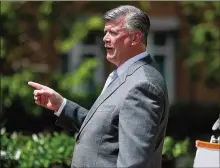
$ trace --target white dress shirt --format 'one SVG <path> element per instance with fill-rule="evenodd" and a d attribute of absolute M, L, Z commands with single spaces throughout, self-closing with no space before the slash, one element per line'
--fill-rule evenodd
<path fill-rule="evenodd" d="M 118 76 L 122 75 L 128 68 L 131 65 L 137 61 L 147 56 L 148 55 L 147 51 L 144 52 L 139 54 L 129 59 L 117 68 L 117 72 Z M 57 112 L 56 110 L 54 114 L 58 116 L 60 115 L 62 111 L 66 104 L 66 98 L 64 98 L 62 104 L 58 110 Z M 112 71 L 109 75 L 109 77 L 108 77 L 101 93 L 102 94 L 108 85 L 110 79 L 113 74 L 113 73 Z"/>

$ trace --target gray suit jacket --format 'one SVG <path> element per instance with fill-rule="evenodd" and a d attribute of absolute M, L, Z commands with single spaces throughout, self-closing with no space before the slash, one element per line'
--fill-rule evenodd
<path fill-rule="evenodd" d="M 76 139 L 72 163 L 72 167 L 82 168 L 86 167 L 93 168 L 160 168 L 163 142 L 166 130 L 168 115 L 168 100 L 166 84 L 160 72 L 154 67 L 154 62 L 149 55 L 131 65 L 128 70 L 116 79 L 98 98 L 89 111 L 75 103 L 68 100 L 66 105 L 61 114 L 58 118 L 56 124 L 70 130 L 76 130 L 79 132 Z"/>

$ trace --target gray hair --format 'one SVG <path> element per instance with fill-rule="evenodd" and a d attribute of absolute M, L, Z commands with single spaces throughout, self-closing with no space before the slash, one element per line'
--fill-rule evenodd
<path fill-rule="evenodd" d="M 125 16 L 126 23 L 125 26 L 129 31 L 136 31 L 138 30 L 142 32 L 142 41 L 146 46 L 147 44 L 147 37 L 149 32 L 150 26 L 150 22 L 149 18 L 146 13 L 135 7 L 130 5 L 123 5 L 106 12 L 104 16 L 104 20 L 105 22 L 113 20 L 115 20 L 120 17 L 123 16 Z"/>

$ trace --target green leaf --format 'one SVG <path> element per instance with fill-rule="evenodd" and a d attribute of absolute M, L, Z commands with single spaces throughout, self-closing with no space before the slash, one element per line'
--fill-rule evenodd
<path fill-rule="evenodd" d="M 101 18 L 101 16 L 97 16 L 99 15 L 90 17 L 85 21 L 77 21 L 72 25 L 71 32 L 69 37 L 63 40 L 57 41 L 56 41 L 55 45 L 58 49 L 61 52 L 65 52 L 69 50 L 75 46 L 79 41 L 86 37 L 89 31 L 92 30 L 99 30 L 103 28 L 104 23 Z"/>
<path fill-rule="evenodd" d="M 66 164 L 66 166 L 70 166 L 71 162 L 71 158 L 73 150 L 72 146 L 74 146 L 74 144 L 72 136 L 68 136 L 66 133 L 62 133 L 62 132 L 55 135 L 51 134 L 46 134 L 40 133 L 37 135 L 32 135 L 26 136 L 20 133 L 21 134 L 19 134 L 15 132 L 9 137 L 12 137 L 16 135 L 16 138 L 11 138 L 9 139 L 7 135 L 9 133 L 2 131 L 3 135 L 1 135 L 1 146 L 2 146 L 1 150 L 7 151 L 7 154 L 10 158 L 4 161 L 8 163 L 8 164 L 16 159 L 17 159 L 18 163 L 17 167 L 51 167 L 55 163 L 59 163 Z M 40 140 L 46 141 L 45 142 L 45 143 L 41 145 L 31 137 L 37 136 Z M 53 145 L 50 144 L 52 143 Z"/>
<path fill-rule="evenodd" d="M 74 23 L 71 31 L 71 36 L 68 38 L 64 40 L 59 42 L 60 44 L 59 43 L 59 48 L 60 52 L 65 52 L 71 49 L 74 45 L 85 37 L 88 33 L 88 29 L 84 24 L 86 23 L 82 22 L 76 22 L 78 23 Z"/>
<path fill-rule="evenodd" d="M 196 51 L 198 52 L 194 52 L 193 56 L 189 57 L 186 61 L 186 64 L 190 67 L 194 67 L 194 66 L 199 64 L 200 63 L 204 60 L 204 57 L 205 55 L 203 51 Z"/>
<path fill-rule="evenodd" d="M 4 106 L 6 107 L 10 107 L 12 104 L 12 102 L 10 98 L 8 97 L 7 96 L 4 100 Z"/>
<path fill-rule="evenodd" d="M 40 7 L 40 12 L 44 15 L 49 15 L 52 11 L 52 5 L 53 1 L 43 1 Z"/>
<path fill-rule="evenodd" d="M 201 45 L 205 40 L 205 35 L 206 29 L 202 26 L 204 25 L 197 25 L 199 26 L 194 26 L 196 27 L 192 28 L 192 33 L 191 34 L 193 38 L 193 42 L 198 45 Z"/>
<path fill-rule="evenodd" d="M 87 92 L 82 86 L 86 83 L 87 80 L 92 78 L 94 74 L 93 71 L 98 65 L 99 63 L 96 58 L 91 58 L 83 61 L 83 62 L 77 70 L 76 72 L 72 73 L 67 73 L 61 81 L 59 86 L 60 86 L 61 89 L 71 89 L 70 93 L 71 92 L 74 93 L 78 96 L 81 97 L 85 97 Z"/>
<path fill-rule="evenodd" d="M 47 33 L 48 27 L 49 29 L 49 24 L 47 20 L 42 19 L 42 20 L 39 21 L 38 24 L 39 29 L 44 33 Z"/>
<path fill-rule="evenodd" d="M 204 16 L 205 20 L 209 21 L 213 21 L 215 17 L 215 12 L 212 10 L 208 10 L 204 12 Z"/>
<path fill-rule="evenodd" d="M 201 8 L 206 6 L 207 4 L 207 2 L 199 1 L 195 1 L 197 2 L 190 2 L 198 8 Z"/>
<path fill-rule="evenodd" d="M 6 52 L 5 47 L 5 38 L 4 40 L 1 36 L 0 38 L 0 57 L 5 57 Z"/>
<path fill-rule="evenodd" d="M 152 5 L 148 2 L 144 1 L 139 1 L 139 3 L 141 7 L 142 10 L 145 11 L 149 10 L 151 6 L 149 5 Z M 138 2 L 138 1 L 137 0 L 137 2 Z"/>
<path fill-rule="evenodd" d="M 87 21 L 87 23 L 86 23 L 89 30 L 96 29 L 97 30 L 98 29 L 102 29 L 104 25 L 104 23 L 101 16 L 94 16 L 90 17 Z"/>
<path fill-rule="evenodd" d="M 10 12 L 12 8 L 12 6 L 14 2 L 2 1 L 0 3 L 0 9 L 1 15 L 4 14 L 6 14 Z"/>

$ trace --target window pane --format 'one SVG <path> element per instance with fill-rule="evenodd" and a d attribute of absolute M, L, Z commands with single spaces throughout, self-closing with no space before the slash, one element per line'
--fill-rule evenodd
<path fill-rule="evenodd" d="M 92 30 L 94 31 L 89 31 L 87 36 L 82 40 L 83 42 L 83 44 L 93 44 L 97 43 L 97 39 L 98 37 L 102 37 L 103 34 L 104 33 L 98 30 Z M 102 42 L 103 41 L 99 42 L 102 43 Z"/>
<path fill-rule="evenodd" d="M 61 71 L 62 72 L 64 73 L 68 72 L 68 58 L 69 58 L 68 54 L 65 53 L 61 53 L 59 56 L 60 61 L 59 62 L 60 66 L 59 64 Z"/>
<path fill-rule="evenodd" d="M 157 45 L 161 46 L 165 45 L 166 41 L 166 33 L 164 32 L 155 32 L 154 35 L 154 44 Z"/>
<path fill-rule="evenodd" d="M 155 54 L 154 59 L 157 63 L 160 71 L 161 71 L 161 72 L 164 77 L 164 63 L 165 59 L 164 61 L 165 57 L 162 55 L 156 55 Z"/>

